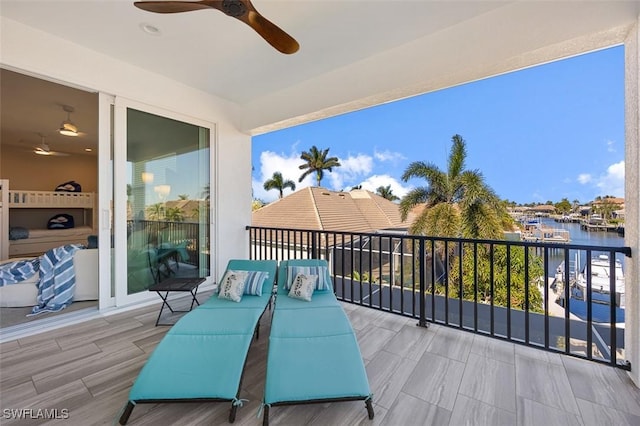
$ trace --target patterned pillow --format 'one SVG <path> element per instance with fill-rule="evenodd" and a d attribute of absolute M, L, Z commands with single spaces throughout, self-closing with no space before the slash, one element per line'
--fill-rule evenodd
<path fill-rule="evenodd" d="M 318 278 L 315 286 L 315 290 L 332 290 L 331 285 L 327 278 L 327 274 L 328 270 L 326 266 L 288 266 L 287 275 L 286 289 L 290 290 L 293 283 L 294 279 L 298 274 L 311 275 L 316 275 Z"/>
<path fill-rule="evenodd" d="M 245 282 L 244 294 L 251 295 L 262 296 L 262 287 L 265 280 L 269 278 L 269 273 L 265 271 L 247 271 L 248 273 Z"/>
<path fill-rule="evenodd" d="M 314 290 L 318 276 L 316 275 L 307 275 L 302 273 L 298 273 L 295 277 L 292 285 L 288 295 L 290 297 L 307 301 L 311 301 Z"/>
<path fill-rule="evenodd" d="M 218 297 L 221 299 L 231 300 L 235 302 L 240 302 L 244 291 L 246 278 L 248 274 L 247 271 L 238 271 L 228 270 L 219 285 Z"/>

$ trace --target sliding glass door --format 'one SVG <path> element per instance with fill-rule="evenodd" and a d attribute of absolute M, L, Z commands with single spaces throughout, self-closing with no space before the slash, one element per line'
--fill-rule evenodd
<path fill-rule="evenodd" d="M 120 229 L 115 246 L 117 265 L 127 265 L 122 268 L 116 268 L 116 300 L 129 302 L 147 295 L 150 285 L 175 277 L 210 277 L 211 196 L 210 192 L 212 124 L 206 123 L 196 123 L 191 119 L 150 110 L 127 103 L 118 109 L 119 118 L 127 123 L 118 134 L 126 140 L 126 148 L 121 145 L 116 156 L 116 229 Z"/>

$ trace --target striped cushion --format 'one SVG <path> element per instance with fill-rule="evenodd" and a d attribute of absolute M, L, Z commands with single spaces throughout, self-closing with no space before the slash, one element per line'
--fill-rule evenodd
<path fill-rule="evenodd" d="M 269 273 L 265 271 L 248 271 L 247 277 L 245 281 L 244 294 L 251 295 L 262 296 L 262 289 L 264 281 L 269 278 Z"/>
<path fill-rule="evenodd" d="M 331 285 L 327 277 L 328 271 L 326 266 L 288 266 L 287 275 L 286 289 L 290 290 L 293 282 L 295 278 L 298 274 L 311 275 L 317 275 L 318 279 L 316 282 L 315 290 L 332 290 Z"/>

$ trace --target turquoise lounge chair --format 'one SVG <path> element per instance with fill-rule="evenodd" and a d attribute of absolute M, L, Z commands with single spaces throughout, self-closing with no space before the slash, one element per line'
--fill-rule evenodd
<path fill-rule="evenodd" d="M 325 279 L 332 289 L 313 292 L 311 302 L 289 297 L 286 285 L 288 266 L 328 266 L 325 260 L 291 260 L 281 262 L 278 274 L 278 288 L 272 320 L 268 351 L 266 379 L 263 403 L 263 425 L 268 425 L 270 408 L 274 406 L 298 404 L 364 400 L 369 419 L 373 419 L 374 415 L 369 384 L 357 340 L 347 316 L 334 295 L 330 275 L 326 268 Z"/>
<path fill-rule="evenodd" d="M 162 339 L 141 370 L 130 391 L 128 402 L 119 420 L 122 425 L 126 424 L 136 404 L 145 403 L 210 401 L 232 401 L 229 422 L 234 422 L 237 408 L 241 403 L 239 394 L 243 372 L 251 341 L 254 335 L 259 336 L 259 320 L 271 301 L 278 263 L 270 261 L 230 260 L 226 270 L 266 271 L 270 274 L 263 283 L 261 296 L 244 295 L 240 302 L 219 299 L 216 294 L 180 319 Z"/>

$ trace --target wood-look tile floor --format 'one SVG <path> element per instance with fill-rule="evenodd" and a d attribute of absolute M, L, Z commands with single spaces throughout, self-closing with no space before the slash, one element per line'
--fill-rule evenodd
<path fill-rule="evenodd" d="M 640 425 L 640 392 L 622 370 L 435 325 L 425 329 L 417 327 L 414 320 L 348 304 L 343 304 L 357 335 L 374 397 L 375 419 L 369 421 L 362 401 L 271 408 L 271 425 L 488 425 L 492 426 L 507 425 Z M 129 390 L 143 364 L 169 327 L 154 327 L 159 306 L 155 305 L 105 317 L 0 344 L 0 424 L 22 424 L 115 425 L 127 400 Z M 128 421 L 130 425 L 226 425 L 230 403 L 166 403 L 137 405 Z M 261 418 L 257 417 L 264 385 L 270 315 L 268 311 L 261 321 L 261 336 L 251 347 L 243 381 L 242 398 L 248 400 L 238 411 L 236 425 L 261 425 Z M 9 419 L 12 409 L 48 409 L 59 409 L 58 414 L 68 413 L 68 418 L 50 420 L 34 419 L 24 420 Z"/>

